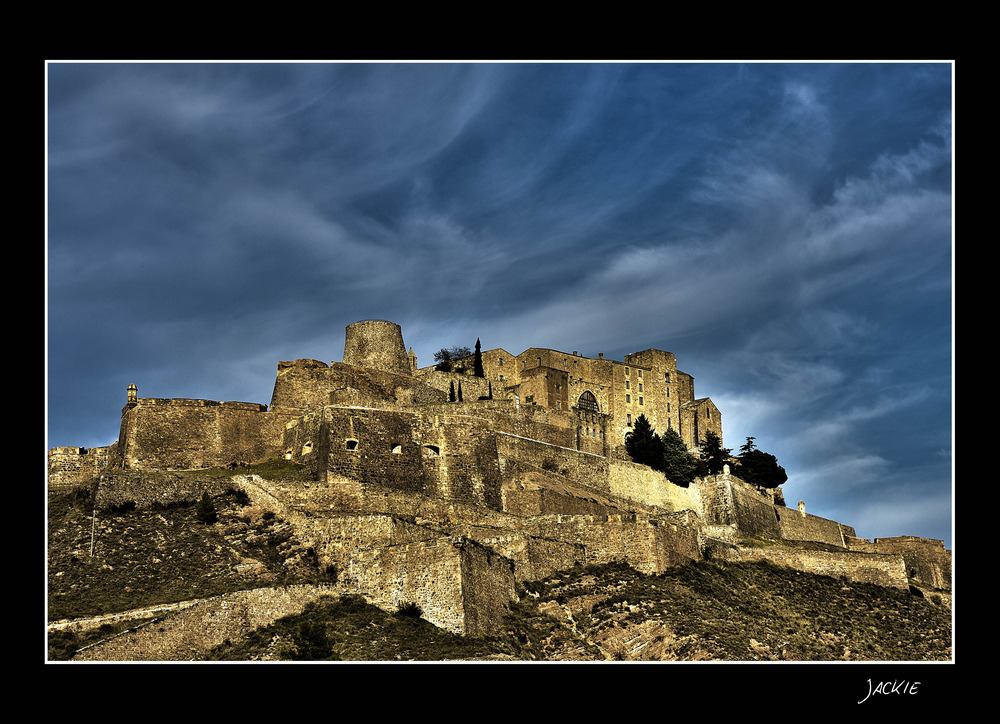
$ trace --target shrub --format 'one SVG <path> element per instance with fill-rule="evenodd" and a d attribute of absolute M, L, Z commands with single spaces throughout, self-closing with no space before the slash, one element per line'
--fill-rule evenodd
<path fill-rule="evenodd" d="M 196 519 L 200 522 L 209 525 L 214 524 L 218 519 L 218 515 L 215 506 L 206 490 L 202 495 L 197 505 L 195 513 Z"/>
<path fill-rule="evenodd" d="M 406 618 L 420 618 L 422 615 L 422 610 L 416 602 L 401 602 L 397 608 L 397 615 Z"/>

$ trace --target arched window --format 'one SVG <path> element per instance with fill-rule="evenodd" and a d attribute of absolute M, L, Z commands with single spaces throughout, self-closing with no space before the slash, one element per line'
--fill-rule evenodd
<path fill-rule="evenodd" d="M 584 391 L 581 395 L 578 401 L 578 407 L 583 410 L 596 413 L 599 413 L 599 406 L 596 397 L 589 391 Z"/>

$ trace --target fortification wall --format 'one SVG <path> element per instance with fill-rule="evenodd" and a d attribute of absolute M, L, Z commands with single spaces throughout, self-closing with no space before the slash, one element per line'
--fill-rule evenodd
<path fill-rule="evenodd" d="M 460 634 L 479 635 L 494 633 L 498 630 L 504 604 L 514 598 L 514 571 L 509 560 L 467 539 L 445 537 L 434 540 L 358 551 L 352 557 L 347 573 L 349 585 L 360 591 L 376 605 L 391 610 L 403 603 L 414 602 L 421 607 L 424 618 L 438 626 Z"/>
<path fill-rule="evenodd" d="M 220 402 L 205 400 L 143 398 L 134 405 L 127 406 L 123 412 L 118 444 L 124 470 L 168 470 L 197 469 L 239 463 L 250 463 L 280 450 L 285 423 L 294 416 L 288 413 L 269 413 L 264 405 L 240 402 Z"/>
<path fill-rule="evenodd" d="M 334 586 L 301 585 L 230 593 L 197 603 L 152 624 L 141 627 L 82 650 L 72 658 L 76 661 L 202 661 L 210 649 L 228 639 L 237 640 L 259 627 L 269 625 L 281 617 L 301 612 L 308 603 L 326 594 L 339 594 L 345 592 L 342 588 Z"/>
<path fill-rule="evenodd" d="M 495 436 L 482 428 L 482 421 L 464 416 L 425 415 L 395 410 L 328 406 L 320 412 L 302 417 L 286 427 L 284 448 L 287 456 L 310 467 L 322 483 L 330 485 L 356 481 L 362 498 L 370 491 L 387 490 L 431 497 L 499 510 L 501 505 L 500 475 Z"/>
<path fill-rule="evenodd" d="M 781 546 L 761 548 L 748 548 L 720 545 L 710 545 L 712 558 L 734 561 L 756 561 L 765 560 L 775 564 L 806 572 L 834 577 L 842 577 L 853 581 L 906 589 L 908 585 L 904 563 L 901 556 L 847 551 L 814 551 Z"/>
<path fill-rule="evenodd" d="M 462 402 L 414 405 L 410 410 L 426 415 L 462 415 L 481 419 L 483 427 L 489 427 L 497 431 L 568 448 L 575 449 L 574 419 L 571 414 L 536 405 L 518 405 L 510 400 L 481 400 L 469 401 Z"/>
<path fill-rule="evenodd" d="M 574 480 L 574 484 L 605 494 L 611 494 L 608 476 L 607 459 L 600 456 L 507 433 L 498 433 L 496 437 L 498 453 L 501 459 L 501 469 L 507 474 L 512 474 L 519 470 L 553 470 Z"/>
<path fill-rule="evenodd" d="M 918 583 L 938 589 L 950 589 L 952 577 L 952 559 L 951 552 L 944 548 L 944 541 L 911 536 L 879 538 L 872 542 L 851 537 L 847 539 L 850 550 L 884 554 L 896 554 L 903 558 L 907 574 Z"/>
<path fill-rule="evenodd" d="M 419 380 L 428 386 L 437 390 L 448 396 L 453 389 L 457 400 L 461 391 L 461 401 L 468 402 L 478 401 L 480 397 L 489 398 L 491 392 L 494 400 L 505 400 L 511 397 L 505 387 L 486 377 L 479 377 L 463 372 L 445 372 L 432 369 L 421 374 Z M 449 402 L 451 397 L 446 397 Z"/>
<path fill-rule="evenodd" d="M 48 487 L 50 491 L 70 488 L 83 483 L 99 474 L 108 464 L 111 446 L 93 448 L 67 447 L 55 447 L 48 450 L 47 471 Z"/>
<path fill-rule="evenodd" d="M 302 359 L 291 362 L 279 362 L 271 402 L 271 410 L 287 409 L 300 411 L 316 410 L 331 404 L 373 407 L 383 407 L 413 404 L 428 404 L 448 401 L 447 393 L 428 386 L 420 379 L 390 371 L 353 366 L 348 364 L 332 362 L 328 365 L 317 360 Z"/>
<path fill-rule="evenodd" d="M 703 509 L 701 492 L 696 486 L 682 487 L 669 482 L 663 474 L 647 466 L 627 461 L 608 460 L 607 465 L 608 471 L 609 491 L 613 495 L 636 501 L 648 505 L 658 506 L 670 511 L 692 510 L 701 515 Z"/>
<path fill-rule="evenodd" d="M 557 473 L 546 471 L 525 471 L 512 476 L 503 484 L 503 510 L 522 517 L 553 514 L 572 514 L 605 515 L 619 513 L 627 502 L 614 500 L 610 497 L 592 490 L 578 487 L 569 479 Z"/>
<path fill-rule="evenodd" d="M 697 531 L 666 520 L 655 520 L 639 513 L 607 516 L 577 516 L 555 515 L 526 519 L 525 526 L 535 535 L 555 540 L 578 543 L 585 547 L 587 562 L 601 563 L 624 561 L 640 572 L 654 574 L 663 572 L 668 567 L 701 558 Z"/>
<path fill-rule="evenodd" d="M 159 505 L 196 502 L 205 491 L 211 496 L 221 495 L 228 490 L 240 487 L 230 479 L 215 479 L 211 480 L 197 479 L 167 472 L 123 471 L 105 471 L 101 475 L 95 498 L 95 506 L 99 511 L 134 503 L 137 508 L 147 508 Z"/>
<path fill-rule="evenodd" d="M 580 543 L 571 541 L 560 541 L 508 531 L 501 533 L 496 530 L 471 527 L 463 530 L 463 534 L 496 551 L 512 563 L 516 581 L 533 581 L 540 580 L 558 571 L 565 570 L 586 561 L 586 550 Z"/>
<path fill-rule="evenodd" d="M 845 547 L 845 536 L 854 536 L 854 529 L 834 521 L 809 514 L 804 515 L 796 510 L 775 505 L 774 510 L 778 520 L 779 535 L 782 539 L 794 541 L 815 541 Z"/>

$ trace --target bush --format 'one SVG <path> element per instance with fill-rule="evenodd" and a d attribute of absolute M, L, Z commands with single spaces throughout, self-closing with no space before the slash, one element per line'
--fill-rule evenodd
<path fill-rule="evenodd" d="M 218 519 L 218 515 L 214 504 L 206 490 L 203 494 L 197 505 L 195 513 L 196 519 L 200 522 L 209 525 L 214 524 Z"/>
<path fill-rule="evenodd" d="M 420 618 L 422 615 L 422 610 L 416 602 L 401 602 L 397 608 L 397 615 L 406 618 Z"/>
<path fill-rule="evenodd" d="M 298 629 L 293 636 L 293 644 L 282 652 L 284 657 L 296 661 L 319 661 L 340 660 L 333 649 L 332 643 L 327 635 L 326 624 L 321 621 L 307 621 L 300 622 Z"/>

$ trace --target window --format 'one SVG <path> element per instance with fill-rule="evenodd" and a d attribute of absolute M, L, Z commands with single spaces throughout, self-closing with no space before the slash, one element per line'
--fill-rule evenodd
<path fill-rule="evenodd" d="M 346 450 L 356 450 L 358 445 L 358 441 L 354 439 L 347 439 L 346 442 Z"/>
<path fill-rule="evenodd" d="M 402 450 L 402 446 L 399 444 L 394 444 L 391 448 L 391 452 L 394 454 L 401 454 Z"/>
<path fill-rule="evenodd" d="M 440 448 L 436 446 L 432 445 L 424 445 L 423 449 L 423 453 L 424 457 L 440 457 Z"/>
<path fill-rule="evenodd" d="M 625 367 L 625 374 L 627 377 L 630 373 L 630 371 L 629 367 Z"/>
<path fill-rule="evenodd" d="M 643 397 L 640 396 L 638 399 L 638 403 L 639 405 L 643 405 Z"/>
<path fill-rule="evenodd" d="M 628 380 L 626 380 L 626 384 L 625 389 L 630 389 L 630 381 Z"/>
<path fill-rule="evenodd" d="M 626 401 L 627 403 L 631 403 L 631 396 L 630 394 L 626 394 Z"/>
<path fill-rule="evenodd" d="M 643 372 L 640 368 L 640 370 L 638 370 L 638 377 L 641 378 L 642 378 L 643 374 Z"/>
<path fill-rule="evenodd" d="M 640 382 L 638 385 L 638 390 L 639 392 L 643 392 L 643 383 Z"/>
<path fill-rule="evenodd" d="M 670 389 L 668 386 L 666 389 L 666 396 L 669 397 L 670 395 Z"/>
<path fill-rule="evenodd" d="M 578 401 L 577 405 L 582 411 L 596 413 L 600 412 L 597 400 L 593 393 L 588 390 L 582 393 Z"/>
<path fill-rule="evenodd" d="M 627 424 L 628 426 L 632 426 L 632 421 L 631 414 L 627 414 Z"/>
<path fill-rule="evenodd" d="M 665 372 L 665 382 L 668 383 L 670 382 L 670 374 L 669 372 Z"/>
<path fill-rule="evenodd" d="M 311 453 L 313 444 L 310 440 L 303 445 L 302 451 L 302 455 L 305 455 Z"/>

